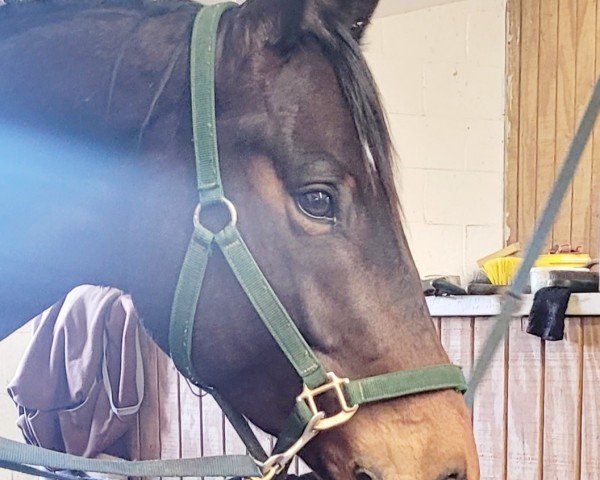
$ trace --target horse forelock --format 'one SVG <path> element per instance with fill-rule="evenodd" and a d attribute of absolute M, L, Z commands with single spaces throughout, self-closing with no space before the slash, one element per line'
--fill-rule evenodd
<path fill-rule="evenodd" d="M 395 153 L 391 140 L 388 123 L 376 84 L 360 48 L 360 44 L 354 39 L 350 30 L 341 25 L 336 25 L 315 33 L 315 37 L 335 71 L 344 97 L 352 114 L 354 123 L 363 149 L 363 157 L 371 185 L 375 190 L 380 184 L 388 201 L 396 227 L 400 228 L 402 213 L 394 177 L 394 168 Z"/>

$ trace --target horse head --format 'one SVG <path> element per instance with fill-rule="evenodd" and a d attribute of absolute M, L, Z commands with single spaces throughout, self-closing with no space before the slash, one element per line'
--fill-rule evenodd
<path fill-rule="evenodd" d="M 250 0 L 240 8 L 226 12 L 220 23 L 216 80 L 217 131 L 225 192 L 238 209 L 240 230 L 257 262 L 306 339 L 326 368 L 351 379 L 448 362 L 421 294 L 419 278 L 401 226 L 398 200 L 393 180 L 392 149 L 378 95 L 358 43 L 378 2 L 361 0 Z M 302 452 L 303 459 L 324 479 L 402 479 L 425 480 L 478 478 L 477 457 L 470 424 L 470 415 L 459 392 L 444 390 L 361 407 L 351 421 L 314 439 Z M 303 385 L 262 323 L 219 252 L 210 260 L 197 311 L 193 359 L 201 376 L 258 426 L 275 435 L 280 429 Z M 219 213 L 206 213 L 207 222 L 219 223 Z"/>

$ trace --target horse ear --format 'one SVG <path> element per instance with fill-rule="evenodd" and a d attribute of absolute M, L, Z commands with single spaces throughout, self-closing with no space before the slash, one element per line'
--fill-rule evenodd
<path fill-rule="evenodd" d="M 309 16 L 308 23 L 320 23 L 331 24 L 332 21 L 342 25 L 350 30 L 357 41 L 361 39 L 366 28 L 369 24 L 374 11 L 380 0 L 309 0 L 308 12 Z"/>
<path fill-rule="evenodd" d="M 248 0 L 241 6 L 241 13 L 246 32 L 245 37 L 248 42 L 260 47 L 268 46 L 275 47 L 283 56 L 296 45 L 302 34 L 302 25 L 305 14 L 306 0 Z"/>

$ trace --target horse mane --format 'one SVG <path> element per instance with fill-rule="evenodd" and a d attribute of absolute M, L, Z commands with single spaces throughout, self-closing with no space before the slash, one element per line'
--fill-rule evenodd
<path fill-rule="evenodd" d="M 402 213 L 394 178 L 394 164 L 395 152 L 392 145 L 387 119 L 381 102 L 381 98 L 370 70 L 361 51 L 359 42 L 355 40 L 350 30 L 342 25 L 337 25 L 318 32 L 311 32 L 333 67 L 345 99 L 351 111 L 359 139 L 365 150 L 363 156 L 372 187 L 375 188 L 378 183 L 382 186 L 384 193 L 389 201 L 393 219 L 399 225 Z"/>

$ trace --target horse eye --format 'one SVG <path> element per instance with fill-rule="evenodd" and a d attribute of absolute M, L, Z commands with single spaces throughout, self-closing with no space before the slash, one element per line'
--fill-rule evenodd
<path fill-rule="evenodd" d="M 304 192 L 297 197 L 297 202 L 300 209 L 307 215 L 317 219 L 334 220 L 335 216 L 335 209 L 333 196 L 326 191 L 320 190 L 314 190 L 312 191 Z"/>

